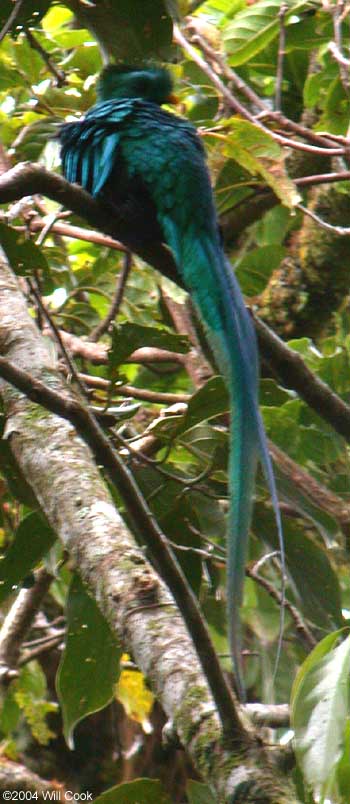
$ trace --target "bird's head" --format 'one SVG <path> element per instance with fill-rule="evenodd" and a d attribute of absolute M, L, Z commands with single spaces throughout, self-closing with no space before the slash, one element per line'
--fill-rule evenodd
<path fill-rule="evenodd" d="M 172 93 L 173 85 L 171 77 L 168 71 L 165 68 L 141 66 L 109 65 L 101 73 L 97 86 L 97 94 L 99 102 L 112 99 L 133 98 L 137 97 L 161 105 L 165 103 L 173 103 L 177 101 Z"/>

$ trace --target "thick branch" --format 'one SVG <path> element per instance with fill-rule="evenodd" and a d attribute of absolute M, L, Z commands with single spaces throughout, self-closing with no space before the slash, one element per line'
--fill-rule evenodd
<path fill-rule="evenodd" d="M 22 163 L 0 177 L 0 203 L 17 200 L 25 195 L 40 192 L 57 201 L 64 204 L 95 226 L 100 226 L 103 231 L 107 231 L 118 239 L 123 239 L 125 233 L 125 241 L 131 249 L 132 232 L 125 219 L 121 220 L 94 200 L 90 195 L 76 185 L 71 185 L 61 177 L 50 173 L 42 168 L 28 163 Z M 255 320 L 262 355 L 270 364 L 273 371 L 277 373 L 286 386 L 297 391 L 304 400 L 338 432 L 349 441 L 350 435 L 350 410 L 346 405 L 327 385 L 316 378 L 298 355 L 294 353 L 263 323 Z M 144 251 L 136 248 L 136 252 L 161 272 L 181 285 L 181 280 L 176 271 L 176 267 L 170 251 L 161 244 L 155 244 Z M 92 344 L 94 349 L 101 348 L 96 344 Z"/>
<path fill-rule="evenodd" d="M 255 318 L 255 323 L 259 342 L 263 356 L 285 386 L 295 390 L 305 402 L 323 418 L 341 435 L 350 442 L 350 407 L 339 397 L 321 380 L 316 377 L 308 368 L 300 356 L 290 348 L 261 321 Z"/>
<path fill-rule="evenodd" d="M 94 229 L 97 227 L 117 240 L 122 240 L 128 248 L 156 267 L 160 271 L 174 281 L 178 281 L 176 266 L 170 251 L 167 247 L 159 243 L 151 243 L 142 249 L 135 239 L 135 228 L 132 222 L 128 222 L 128 217 L 96 201 L 85 191 L 76 185 L 72 185 L 60 176 L 46 171 L 43 167 L 27 163 L 21 163 L 1 176 L 0 183 L 0 203 L 7 203 L 33 193 L 43 194 L 72 210 L 76 214 L 84 218 Z"/>
<path fill-rule="evenodd" d="M 149 548 L 153 559 L 172 592 L 195 642 L 219 712 L 225 733 L 239 739 L 244 739 L 245 735 L 229 690 L 222 675 L 220 667 L 206 628 L 198 610 L 196 600 L 168 546 L 165 538 L 156 523 L 127 467 L 120 458 L 88 409 L 63 388 L 59 392 L 0 357 L 0 374 L 34 402 L 45 405 L 48 409 L 71 422 L 93 451 L 98 464 L 102 464 L 106 470 L 112 483 L 122 495 L 137 532 L 142 536 Z"/>
<path fill-rule="evenodd" d="M 71 426 L 35 405 L 7 383 L 2 383 L 1 392 L 8 417 L 7 432 L 15 457 L 28 478 L 49 521 L 64 543 L 114 631 L 123 642 L 149 680 L 169 717 L 174 720 L 180 739 L 189 749 L 203 775 L 216 789 L 221 801 L 228 800 L 233 791 L 245 778 L 247 786 L 246 802 L 254 801 L 255 790 L 266 791 L 265 802 L 292 803 L 287 782 L 276 777 L 277 769 L 263 748 L 259 748 L 243 725 L 238 726 L 236 749 L 240 756 L 232 755 L 222 762 L 224 748 L 218 723 L 208 689 L 198 668 L 198 662 L 188 635 L 167 591 L 145 560 L 116 511 L 87 448 Z M 44 378 L 47 395 L 74 408 L 81 427 L 90 428 L 89 420 L 53 368 L 44 342 L 26 311 L 23 298 L 17 289 L 16 283 L 4 264 L 1 276 L 0 293 L 1 351 L 17 364 L 18 378 L 28 363 L 28 356 L 37 376 Z M 150 527 L 149 512 L 142 522 L 146 532 Z M 110 456 L 110 472 L 116 474 L 116 465 Z M 104 451 L 100 446 L 98 453 L 100 462 Z"/>
<path fill-rule="evenodd" d="M 18 662 L 22 642 L 34 619 L 40 605 L 48 590 L 52 580 L 52 576 L 44 569 L 37 571 L 34 585 L 28 589 L 25 588 L 20 591 L 14 603 L 5 618 L 0 631 L 0 678 L 3 681 L 12 676 Z"/>

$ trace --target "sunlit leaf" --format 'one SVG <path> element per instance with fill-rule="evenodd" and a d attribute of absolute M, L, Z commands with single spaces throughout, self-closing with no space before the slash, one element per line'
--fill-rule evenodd
<path fill-rule="evenodd" d="M 116 696 L 123 705 L 127 715 L 132 719 L 141 724 L 145 733 L 151 733 L 153 729 L 149 718 L 154 704 L 154 696 L 151 691 L 147 686 L 143 674 L 135 667 L 128 668 L 127 664 L 128 656 L 123 654 L 121 665 L 121 672 L 116 687 Z"/>
<path fill-rule="evenodd" d="M 274 192 L 284 205 L 292 208 L 302 200 L 294 183 L 287 174 L 285 164 L 286 155 L 274 139 L 273 135 L 261 129 L 249 121 L 238 118 L 230 118 L 230 130 L 225 142 L 224 149 L 225 153 L 253 175 L 261 176 Z"/>
<path fill-rule="evenodd" d="M 294 729 L 296 754 L 306 779 L 316 795 L 322 798 L 332 792 L 336 767 L 342 756 L 345 742 L 345 731 L 349 708 L 350 636 L 335 647 L 335 642 L 342 632 L 338 632 L 322 640 L 321 647 L 317 646 L 300 670 L 295 683 L 292 698 L 292 724 Z"/>
<path fill-rule="evenodd" d="M 278 36 L 279 28 L 278 16 L 280 9 L 280 0 L 260 0 L 248 6 L 235 16 L 231 23 L 226 26 L 223 32 L 223 38 L 230 57 L 230 63 L 235 66 L 246 62 L 266 47 L 272 40 Z M 305 1 L 299 2 L 289 0 L 285 20 L 290 16 L 298 13 L 308 5 Z"/>

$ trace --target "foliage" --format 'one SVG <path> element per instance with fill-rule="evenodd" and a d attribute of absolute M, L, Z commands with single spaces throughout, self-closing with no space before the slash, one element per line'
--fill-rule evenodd
<path fill-rule="evenodd" d="M 298 184 L 300 177 L 340 170 L 341 153 L 336 164 L 312 137 L 327 130 L 333 150 L 341 147 L 348 128 L 349 87 L 341 65 L 328 45 L 334 39 L 335 5 L 287 0 L 285 15 L 285 56 L 280 79 L 277 70 L 280 30 L 280 0 L 207 0 L 203 2 L 121 2 L 100 5 L 67 3 L 27 2 L 0 45 L 0 161 L 9 166 L 23 160 L 37 160 L 51 170 L 59 170 L 57 125 L 85 113 L 94 101 L 96 80 L 106 52 L 117 58 L 168 58 L 183 112 L 201 131 L 231 259 L 248 302 L 274 323 L 294 354 L 344 401 L 350 398 L 350 318 L 344 265 L 330 259 L 329 276 L 324 268 L 324 243 L 331 253 L 340 240 L 335 233 L 326 233 L 300 214 L 299 200 L 323 216 L 318 188 Z M 277 485 L 283 506 L 287 580 L 283 647 L 275 680 L 272 676 L 280 626 L 277 598 L 281 589 L 274 524 L 264 483 L 259 477 L 250 551 L 250 568 L 260 569 L 262 584 L 253 575 L 247 582 L 241 616 L 245 627 L 245 675 L 251 698 L 291 702 L 301 801 L 345 804 L 350 796 L 349 639 L 344 631 L 350 608 L 348 541 L 350 516 L 349 455 L 344 441 L 328 421 L 290 388 L 284 388 L 264 362 L 260 396 L 266 429 L 271 440 L 293 463 L 276 462 Z M 107 327 L 103 339 L 109 350 L 108 358 L 90 362 L 78 355 L 76 365 L 89 379 L 93 407 L 112 415 L 111 434 L 135 445 L 147 433 L 157 463 L 128 461 L 155 518 L 174 545 L 188 582 L 200 601 L 218 652 L 228 655 L 224 608 L 226 471 L 228 454 L 226 390 L 220 377 L 210 376 L 199 388 L 191 364 L 191 329 L 177 328 L 171 301 L 184 307 L 184 293 L 134 255 L 115 325 Z M 78 579 L 71 580 L 65 557 L 54 545 L 54 536 L 9 458 L 5 434 L 1 449 L 0 538 L 1 542 L 0 601 L 9 607 L 20 584 L 31 585 L 35 568 L 44 564 L 55 576 L 42 612 L 49 635 L 52 621 L 67 612 L 67 639 L 56 682 L 64 727 L 57 719 L 53 680 L 59 662 L 56 653 L 24 666 L 4 697 L 0 725 L 4 749 L 12 757 L 23 753 L 28 761 L 45 743 L 56 752 L 55 734 L 62 734 L 83 755 L 86 718 L 114 700 L 120 654 L 100 613 Z M 33 276 L 57 327 L 87 340 L 107 314 L 125 265 L 124 251 L 96 243 L 86 227 L 87 240 L 77 238 L 71 225 L 83 224 L 72 216 L 63 217 L 57 203 L 35 197 L 8 208 L 0 224 L 0 242 L 18 276 Z M 185 794 L 153 780 L 130 781 L 122 769 L 100 768 L 95 789 L 100 802 L 184 800 Z M 197 52 L 206 44 L 207 64 L 229 90 L 237 75 L 244 87 L 235 94 L 248 112 L 246 120 L 220 93 L 190 53 L 171 43 L 172 19 L 187 25 L 186 36 L 195 31 Z M 150 731 L 147 691 L 133 669 L 120 680 L 118 697 L 128 701 L 128 711 Z M 301 133 L 271 115 L 276 88 L 282 90 L 282 110 L 292 124 L 309 125 L 309 151 L 300 151 Z M 199 782 L 189 781 L 186 795 L 191 804 L 212 800 L 210 791 Z M 336 216 L 348 192 L 348 180 L 334 184 L 333 223 L 345 223 Z M 0 27 L 8 20 L 13 2 L 1 6 Z M 134 351 L 147 348 L 154 358 L 149 360 L 131 357 Z M 134 395 L 139 404 L 122 407 L 121 397 Z M 135 723 L 139 740 L 150 740 Z M 34 622 L 28 650 L 37 638 Z M 159 358 L 159 350 L 167 350 L 166 361 Z M 148 775 L 141 764 L 138 776 Z M 341 22 L 344 38 L 347 18 Z M 346 241 L 343 256 L 350 256 Z"/>

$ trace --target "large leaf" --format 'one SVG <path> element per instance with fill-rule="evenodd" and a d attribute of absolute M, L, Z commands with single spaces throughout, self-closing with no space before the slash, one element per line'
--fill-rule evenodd
<path fill-rule="evenodd" d="M 216 804 L 216 800 L 210 790 L 208 786 L 200 782 L 192 780 L 189 780 L 187 787 L 187 792 L 189 804 Z"/>
<path fill-rule="evenodd" d="M 156 804 L 171 804 L 170 800 L 163 787 L 160 781 L 151 779 L 142 778 L 136 780 L 118 785 L 103 793 L 94 800 L 94 804 Z"/>
<path fill-rule="evenodd" d="M 278 16 L 281 4 L 280 0 L 262 0 L 251 5 L 247 5 L 245 9 L 236 14 L 232 22 L 224 27 L 223 36 L 227 50 L 230 55 L 230 64 L 237 65 L 245 63 L 262 50 L 274 39 L 279 35 L 279 20 Z M 288 9 L 285 16 L 285 21 L 290 16 L 299 12 L 308 5 L 305 1 L 299 2 L 288 0 Z"/>
<path fill-rule="evenodd" d="M 144 326 L 134 323 L 126 322 L 118 326 L 115 326 L 113 330 L 112 343 L 112 348 L 109 354 L 109 360 L 110 364 L 113 369 L 124 361 L 135 350 L 142 347 L 152 347 L 176 352 L 185 353 L 188 349 L 188 342 L 186 338 L 175 334 L 163 328 L 151 327 Z"/>
<path fill-rule="evenodd" d="M 6 598 L 18 585 L 36 566 L 45 554 L 49 551 L 55 540 L 55 535 L 53 531 L 38 513 L 31 513 L 22 520 L 16 532 L 13 542 L 5 555 L 0 562 L 0 603 L 2 603 Z"/>
<path fill-rule="evenodd" d="M 236 267 L 236 271 L 242 291 L 245 295 L 252 296 L 260 294 L 265 287 L 273 271 L 277 269 L 286 253 L 285 248 L 275 243 L 272 245 L 262 246 L 251 251 L 243 257 Z"/>
<path fill-rule="evenodd" d="M 346 802 L 350 801 L 350 765 L 349 761 L 350 753 L 350 717 L 348 716 L 345 729 L 345 737 L 343 754 L 337 765 L 337 769 L 336 780 L 340 794 L 342 798 L 342 801 Z"/>
<path fill-rule="evenodd" d="M 327 628 L 342 625 L 341 602 L 339 583 L 330 563 L 325 549 L 320 547 L 300 531 L 296 532 L 288 527 L 288 531 L 285 527 L 286 549 L 288 569 L 299 592 L 301 606 L 304 613 L 312 622 L 320 627 Z"/>
<path fill-rule="evenodd" d="M 249 121 L 234 117 L 229 121 L 230 129 L 225 141 L 224 152 L 253 175 L 261 176 L 285 206 L 292 208 L 302 200 L 293 182 L 288 176 L 285 166 L 285 154 L 271 134 L 263 130 Z"/>
<path fill-rule="evenodd" d="M 221 377 L 211 377 L 208 382 L 193 395 L 190 400 L 185 414 L 181 418 L 176 429 L 177 436 L 189 430 L 204 421 L 209 420 L 226 412 L 230 409 L 228 393 L 223 381 Z"/>
<path fill-rule="evenodd" d="M 45 272 L 49 272 L 48 264 L 41 250 L 32 240 L 28 240 L 23 233 L 19 232 L 0 222 L 0 242 L 10 262 L 13 269 L 17 274 L 22 275 L 32 274 L 33 271 L 41 269 Z"/>
<path fill-rule="evenodd" d="M 201 545 L 199 534 L 200 527 L 190 491 L 188 490 L 185 498 L 181 496 L 175 501 L 174 506 L 161 521 L 161 527 L 167 538 L 179 545 L 186 548 L 184 551 L 180 550 L 175 552 L 177 559 L 189 583 L 196 595 L 199 594 L 202 573 L 201 558 L 195 553 L 195 549 L 199 549 Z M 192 552 L 190 548 L 194 548 Z"/>
<path fill-rule="evenodd" d="M 298 602 L 305 616 L 314 624 L 321 628 L 329 630 L 342 625 L 341 594 L 338 579 L 330 563 L 326 549 L 304 535 L 303 531 L 295 525 L 285 519 L 284 526 L 284 539 L 287 568 L 298 596 Z M 264 506 L 256 505 L 253 522 L 254 531 L 269 544 L 278 549 L 275 524 L 271 512 L 267 512 Z"/>
<path fill-rule="evenodd" d="M 292 697 L 292 724 L 294 729 L 296 754 L 307 782 L 312 787 L 314 794 L 323 801 L 325 796 L 332 792 L 336 767 L 342 756 L 344 747 L 346 722 L 349 713 L 350 636 L 338 646 L 334 647 L 335 640 L 341 632 L 328 637 L 314 650 L 298 673 Z M 326 655 L 321 655 L 324 649 Z"/>
<path fill-rule="evenodd" d="M 80 579 L 76 575 L 71 586 L 67 606 L 67 642 L 57 675 L 57 690 L 63 713 L 64 733 L 69 746 L 73 747 L 72 733 L 77 723 L 89 714 L 105 707 L 113 699 L 114 687 L 119 669 L 120 651 L 105 620 L 92 597 L 87 593 Z"/>

